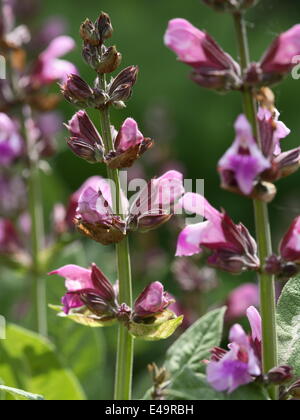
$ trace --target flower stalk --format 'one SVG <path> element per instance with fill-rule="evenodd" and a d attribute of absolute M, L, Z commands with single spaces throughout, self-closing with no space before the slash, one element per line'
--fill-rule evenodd
<path fill-rule="evenodd" d="M 266 373 L 278 365 L 277 345 L 276 316 L 275 281 L 273 276 L 266 273 L 264 273 L 262 269 L 259 275 L 260 285 L 260 294 L 263 336 L 263 352 L 262 356 L 264 373 Z M 268 209 L 268 205 L 262 201 L 254 200 L 254 205 L 255 221 L 260 260 L 262 264 L 272 253 L 272 243 Z M 234 17 L 236 32 L 238 43 L 242 70 L 244 71 L 250 66 L 250 58 L 247 34 L 246 22 L 242 13 L 235 13 Z M 245 86 L 242 91 L 243 97 L 244 111 L 248 119 L 252 126 L 254 134 L 260 147 L 262 147 L 259 129 L 257 121 L 257 106 L 253 88 Z M 273 385 L 270 389 L 270 395 L 272 399 L 276 400 L 278 396 L 277 388 Z"/>
<path fill-rule="evenodd" d="M 131 400 L 132 392 L 132 374 L 133 368 L 134 340 L 125 325 L 120 324 L 118 338 L 115 386 L 114 400 Z M 123 241 L 116 245 L 117 265 L 118 269 L 119 291 L 119 299 L 121 303 L 126 303 L 130 308 L 132 305 L 132 281 L 130 253 L 128 236 Z M 100 110 L 100 118 L 103 140 L 106 151 L 114 150 L 114 146 L 111 129 L 109 105 L 105 105 Z M 112 169 L 107 166 L 108 177 L 114 183 L 115 189 L 115 203 L 114 208 L 116 215 L 120 216 L 124 219 L 124 211 L 121 198 L 122 194 L 119 172 L 117 169 Z M 106 88 L 106 79 L 104 74 L 100 76 L 100 86 L 104 91 Z"/>
<path fill-rule="evenodd" d="M 24 136 L 26 145 L 28 160 L 28 186 L 29 208 L 31 223 L 31 250 L 32 260 L 31 271 L 33 279 L 34 309 L 34 318 L 37 323 L 37 330 L 42 336 L 47 336 L 48 332 L 47 324 L 46 283 L 45 278 L 42 277 L 41 272 L 40 252 L 43 248 L 45 235 L 44 230 L 44 223 L 39 168 L 39 156 L 31 139 L 28 128 L 27 129 L 28 122 L 31 118 L 31 110 L 29 106 L 24 106 L 22 115 L 24 130 Z"/>

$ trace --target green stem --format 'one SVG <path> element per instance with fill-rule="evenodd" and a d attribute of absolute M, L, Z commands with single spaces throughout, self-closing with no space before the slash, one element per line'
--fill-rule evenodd
<path fill-rule="evenodd" d="M 32 263 L 31 270 L 33 279 L 34 301 L 34 309 L 37 326 L 37 330 L 41 335 L 46 336 L 48 332 L 47 328 L 46 279 L 41 275 L 40 258 L 40 254 L 44 246 L 44 225 L 42 199 L 39 168 L 39 157 L 34 143 L 30 137 L 27 127 L 28 120 L 31 119 L 31 109 L 26 105 L 23 110 L 23 116 L 24 134 L 26 143 L 28 162 L 28 171 L 29 169 L 28 182 L 29 210 L 31 222 L 31 249 Z"/>
<path fill-rule="evenodd" d="M 263 370 L 265 374 L 270 370 L 278 365 L 276 319 L 276 308 L 275 285 L 274 277 L 267 274 L 262 271 L 259 276 L 260 284 L 260 294 L 263 336 L 263 349 L 262 353 L 263 365 Z M 255 221 L 260 260 L 263 265 L 267 257 L 272 255 L 272 243 L 270 225 L 267 204 L 258 200 L 254 200 L 254 205 Z M 236 14 L 234 18 L 240 54 L 240 60 L 243 71 L 247 69 L 250 63 L 250 59 L 247 32 L 245 21 L 242 14 Z M 256 116 L 257 112 L 257 106 L 253 90 L 249 87 L 243 87 L 243 93 L 244 111 L 249 121 L 252 125 L 254 134 L 257 139 L 259 145 L 261 148 L 261 138 Z M 278 392 L 277 387 L 270 387 L 270 395 L 274 400 L 278 399 Z"/>
<path fill-rule="evenodd" d="M 132 378 L 134 350 L 134 341 L 126 326 L 121 324 L 119 327 L 117 355 L 116 370 L 115 389 L 114 400 L 131 400 L 132 394 Z M 119 299 L 120 303 L 125 303 L 132 308 L 132 285 L 131 264 L 129 244 L 128 238 L 126 238 L 116 246 L 119 286 Z M 107 152 L 114 150 L 114 146 L 111 131 L 109 107 L 104 107 L 100 112 L 100 117 L 103 141 Z M 108 168 L 108 176 L 113 182 L 116 189 L 115 213 L 121 217 L 125 216 L 121 198 L 122 194 L 121 181 L 120 183 L 119 171 Z M 105 76 L 100 76 L 100 82 L 103 89 L 106 88 Z"/>

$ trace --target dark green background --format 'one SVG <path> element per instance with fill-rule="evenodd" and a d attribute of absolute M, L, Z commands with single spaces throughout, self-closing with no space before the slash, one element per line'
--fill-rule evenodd
<path fill-rule="evenodd" d="M 127 109 L 121 112 L 113 111 L 112 120 L 117 127 L 126 116 L 133 116 L 138 122 L 146 137 L 160 131 L 160 120 L 152 119 L 149 125 L 149 117 L 156 107 L 163 108 L 168 118 L 169 129 L 156 142 L 158 157 L 167 149 L 170 159 L 178 160 L 184 166 L 187 178 L 205 178 L 205 196 L 217 207 L 225 207 L 235 221 L 242 221 L 253 231 L 252 202 L 220 190 L 216 166 L 219 159 L 232 142 L 234 135 L 233 124 L 241 109 L 241 99 L 238 92 L 222 96 L 202 89 L 188 79 L 189 68 L 176 61 L 174 54 L 163 45 L 163 36 L 169 19 L 176 17 L 186 18 L 199 28 L 207 30 L 221 45 L 224 49 L 236 57 L 236 46 L 232 18 L 224 14 L 216 14 L 197 0 L 132 0 L 74 1 L 70 0 L 54 1 L 44 0 L 39 22 L 53 15 L 65 18 L 69 25 L 69 32 L 78 42 L 77 50 L 69 56 L 75 62 L 84 78 L 91 83 L 93 75 L 81 59 L 81 44 L 78 33 L 80 23 L 87 17 L 95 19 L 102 9 L 111 15 L 115 31 L 113 41 L 123 55 L 123 66 L 138 64 L 140 68 L 140 76 Z M 135 294 L 141 290 L 147 280 L 163 280 L 175 295 L 181 296 L 170 270 L 174 257 L 178 229 L 175 223 L 172 228 L 161 229 L 159 237 L 134 235 L 132 239 L 132 250 L 139 253 L 133 265 Z M 300 21 L 300 6 L 296 0 L 261 0 L 260 4 L 247 15 L 252 58 L 257 61 L 275 36 Z M 74 191 L 88 177 L 101 170 L 78 159 L 65 146 L 66 131 L 61 137 L 58 154 L 51 160 L 53 175 L 44 179 L 44 199 L 48 213 L 54 202 L 65 201 L 68 194 Z M 94 349 L 95 360 L 99 351 L 103 357 L 96 367 L 90 366 L 90 376 L 79 373 L 90 398 L 111 398 L 114 368 L 115 330 L 110 332 L 96 332 L 101 336 L 99 347 Z M 292 218 L 300 212 L 299 173 L 278 183 L 278 196 L 270 206 L 274 246 L 277 247 L 280 236 L 287 228 Z M 292 133 L 282 147 L 286 150 L 300 145 L 300 82 L 288 77 L 286 81 L 276 89 L 278 107 L 282 114 L 282 120 L 292 129 Z M 150 383 L 147 377 L 146 365 L 153 360 L 159 363 L 169 342 L 159 344 L 138 343 L 135 376 L 135 396 L 140 397 Z M 83 247 L 76 250 L 76 260 L 84 264 L 95 261 L 109 274 L 116 275 L 112 251 L 83 241 Z M 50 314 L 52 335 L 68 364 L 76 369 L 76 359 L 84 356 L 88 349 L 83 345 L 74 349 L 71 358 L 62 343 L 72 337 L 72 332 L 65 333 L 70 327 Z M 247 278 L 254 281 L 253 276 L 236 278 L 220 274 L 221 287 L 211 298 L 211 304 L 223 302 L 229 290 Z M 162 247 L 167 253 L 161 268 L 154 264 L 140 251 L 151 249 L 152 245 Z M 17 281 L 12 284 L 7 281 L 2 306 L 11 315 L 11 292 L 23 293 Z M 58 280 L 50 279 L 49 284 L 49 300 L 53 303 L 58 303 L 59 296 L 63 291 L 63 285 Z M 150 157 L 144 157 L 141 163 L 146 162 L 149 176 L 159 175 L 162 169 L 154 164 L 155 155 L 152 151 Z M 75 110 L 65 102 L 61 107 L 67 121 Z M 74 258 L 70 255 L 62 258 L 64 263 L 74 263 Z M 148 263 L 147 275 L 140 269 Z M 72 326 L 72 331 L 82 327 Z M 154 131 L 149 133 L 151 124 Z"/>

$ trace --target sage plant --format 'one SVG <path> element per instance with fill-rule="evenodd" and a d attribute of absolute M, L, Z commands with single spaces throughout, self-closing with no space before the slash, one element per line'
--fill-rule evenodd
<path fill-rule="evenodd" d="M 299 272 L 299 217 L 295 220 L 282 241 L 279 256 L 273 255 L 268 205 L 276 196 L 275 182 L 298 171 L 300 160 L 300 148 L 283 152 L 281 147 L 283 139 L 291 132 L 279 118 L 279 113 L 275 106 L 275 95 L 271 89 L 272 85 L 281 82 L 285 76 L 291 72 L 295 64 L 294 58 L 300 54 L 299 34 L 300 30 L 299 24 L 277 37 L 258 63 L 251 62 L 245 19 L 245 14 L 249 8 L 255 6 L 256 0 L 203 0 L 214 10 L 232 14 L 237 39 L 239 63 L 222 49 L 209 34 L 198 29 L 185 19 L 175 19 L 170 21 L 165 37 L 165 44 L 177 54 L 179 60 L 192 68 L 191 79 L 202 87 L 225 93 L 232 91 L 240 92 L 244 110 L 235 123 L 236 137 L 233 144 L 217 164 L 223 188 L 253 200 L 257 239 L 253 238 L 245 226 L 241 224 L 236 225 L 225 211 L 220 212 L 212 207 L 202 196 L 188 193 L 181 201 L 187 212 L 200 214 L 208 221 L 187 226 L 180 235 L 177 248 L 177 256 L 190 256 L 209 251 L 208 264 L 233 274 L 249 271 L 257 272 L 260 286 L 260 315 L 251 305 L 247 313 L 252 327 L 252 336 L 248 337 L 240 326 L 235 326 L 230 334 L 229 352 L 218 348 L 213 350 L 212 359 L 208 361 L 207 380 L 217 391 L 233 392 L 237 388 L 263 377 L 271 398 L 275 400 L 279 398 L 278 386 L 292 379 L 292 366 L 279 366 L 275 289 L 275 278 L 288 280 Z"/>
<path fill-rule="evenodd" d="M 109 16 L 102 12 L 95 22 L 87 19 L 81 24 L 80 33 L 83 43 L 82 54 L 85 61 L 96 77 L 92 86 L 77 74 L 71 73 L 61 85 L 62 93 L 66 100 L 80 109 L 66 125 L 70 135 L 66 142 L 73 153 L 88 163 L 96 165 L 105 165 L 107 169 L 107 180 L 96 176 L 86 182 L 74 198 L 73 215 L 73 222 L 80 233 L 103 246 L 114 245 L 116 250 L 118 273 L 118 282 L 113 284 L 95 263 L 88 269 L 72 265 L 63 266 L 49 274 L 65 277 L 67 292 L 62 301 L 63 305 L 61 315 L 87 326 L 106 327 L 119 322 L 119 331 L 116 369 L 115 400 L 127 400 L 131 398 L 134 349 L 134 338 L 149 340 L 165 339 L 172 335 L 182 321 L 182 317 L 177 317 L 169 308 L 174 302 L 160 282 L 151 283 L 133 304 L 131 261 L 128 235 L 133 231 L 146 233 L 159 227 L 170 220 L 174 213 L 177 204 L 184 194 L 183 175 L 176 171 L 168 171 L 162 176 L 145 183 L 133 200 L 129 200 L 121 182 L 120 170 L 132 167 L 136 161 L 153 146 L 153 141 L 141 132 L 136 121 L 128 117 L 118 130 L 112 126 L 110 114 L 112 108 L 123 109 L 130 98 L 138 75 L 138 66 L 129 66 L 113 77 L 108 76 L 117 71 L 121 64 L 122 56 L 115 46 L 106 46 L 113 33 L 113 27 Z M 90 108 L 96 109 L 99 114 L 99 124 L 92 122 L 86 110 Z"/>

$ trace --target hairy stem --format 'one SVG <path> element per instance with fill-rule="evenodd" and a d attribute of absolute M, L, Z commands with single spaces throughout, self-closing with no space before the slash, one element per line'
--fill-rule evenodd
<path fill-rule="evenodd" d="M 114 400 L 130 400 L 132 396 L 132 377 L 134 349 L 134 342 L 133 338 L 129 333 L 125 325 L 120 325 L 119 327 L 116 370 L 115 389 Z M 129 244 L 127 236 L 122 242 L 116 245 L 119 286 L 119 299 L 120 303 L 125 303 L 132 308 L 132 285 L 131 264 Z M 104 107 L 100 112 L 100 117 L 103 139 L 106 151 L 107 152 L 114 150 L 114 146 L 111 131 L 109 107 Z M 115 213 L 121 217 L 125 216 L 125 211 L 122 204 L 122 190 L 119 171 L 108 168 L 108 176 L 113 183 L 115 188 Z M 104 90 L 106 86 L 105 76 L 101 76 L 100 81 L 101 86 Z"/>
<path fill-rule="evenodd" d="M 276 309 L 275 286 L 274 277 L 267 274 L 262 271 L 260 274 L 260 296 L 261 310 L 263 329 L 263 369 L 265 373 L 278 365 L 276 319 Z M 272 245 L 270 225 L 267 204 L 258 200 L 254 200 L 254 208 L 257 239 L 261 264 L 263 265 L 267 257 L 272 254 Z M 237 37 L 239 46 L 241 67 L 243 71 L 248 68 L 250 61 L 246 24 L 242 14 L 236 14 L 234 17 Z M 243 97 L 244 111 L 253 128 L 253 132 L 257 140 L 261 148 L 261 138 L 257 120 L 257 104 L 253 90 L 249 87 L 243 87 Z M 270 395 L 274 400 L 278 399 L 278 391 L 276 387 L 270 387 Z"/>
<path fill-rule="evenodd" d="M 29 209 L 31 224 L 31 252 L 32 260 L 31 271 L 33 279 L 34 307 L 35 313 L 35 317 L 37 324 L 37 329 L 40 334 L 46 337 L 48 332 L 47 325 L 47 310 L 46 287 L 46 279 L 41 275 L 40 258 L 40 254 L 44 246 L 44 240 L 45 236 L 44 231 L 44 222 L 42 198 L 40 181 L 39 162 L 39 156 L 34 143 L 29 133 L 27 125 L 31 118 L 31 110 L 29 106 L 24 106 L 23 111 L 23 121 L 24 135 L 27 149 L 28 167 L 28 187 Z"/>

